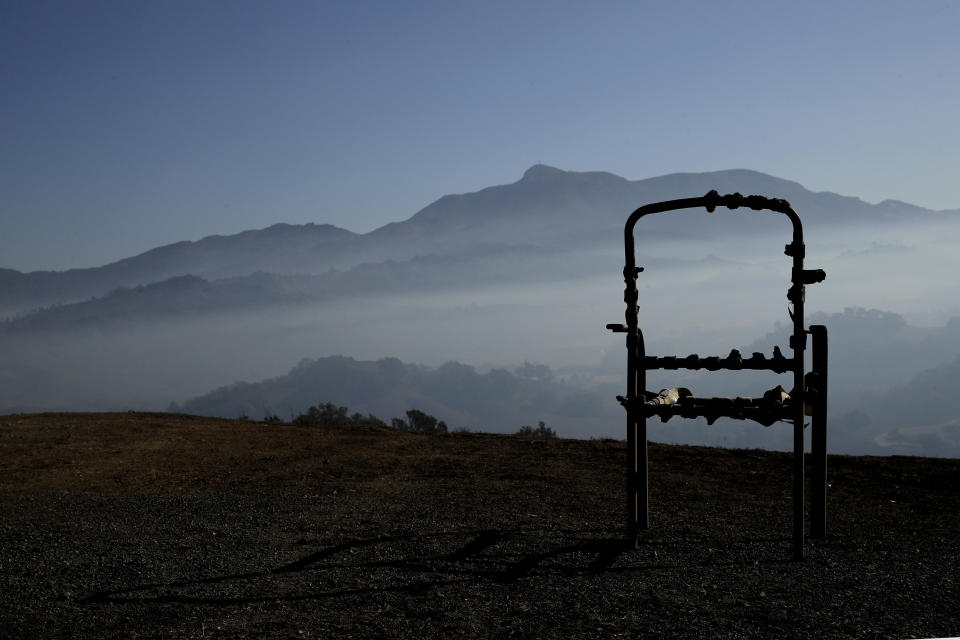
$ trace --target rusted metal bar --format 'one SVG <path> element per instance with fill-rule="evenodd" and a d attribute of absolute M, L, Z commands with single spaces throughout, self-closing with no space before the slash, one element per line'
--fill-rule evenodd
<path fill-rule="evenodd" d="M 628 462 L 627 485 L 627 526 L 628 544 L 636 548 L 639 542 L 639 531 L 649 528 L 648 477 L 648 448 L 646 418 L 633 411 L 627 411 L 627 436 Z M 637 327 L 635 332 L 628 335 L 628 397 L 634 398 L 641 397 L 646 386 L 646 371 L 636 363 L 646 355 L 642 332 Z"/>
<path fill-rule="evenodd" d="M 822 325 L 810 325 L 810 331 L 812 338 L 812 371 L 815 381 L 815 395 L 813 399 L 811 448 L 812 452 L 810 532 L 811 537 L 821 538 L 825 537 L 827 479 L 827 419 L 828 385 L 828 341 L 827 328 Z"/>
<path fill-rule="evenodd" d="M 648 370 L 657 369 L 673 370 L 678 369 L 687 369 L 694 370 L 703 369 L 713 371 L 721 369 L 734 370 L 769 370 L 780 373 L 792 370 L 794 366 L 793 359 L 784 357 L 779 348 L 775 346 L 773 356 L 768 358 L 762 353 L 756 352 L 749 358 L 744 359 L 738 350 L 733 349 L 727 357 L 714 356 L 704 357 L 694 354 L 683 357 L 673 356 L 646 356 L 640 364 Z"/>
<path fill-rule="evenodd" d="M 791 398 L 785 402 L 769 396 L 760 398 L 690 398 L 674 404 L 652 403 L 641 398 L 629 399 L 622 397 L 617 397 L 629 412 L 642 414 L 646 417 L 659 417 L 664 423 L 672 417 L 693 418 L 704 417 L 710 425 L 720 417 L 742 420 L 752 420 L 765 426 L 769 426 L 779 421 L 791 420 L 793 415 L 793 402 Z"/>

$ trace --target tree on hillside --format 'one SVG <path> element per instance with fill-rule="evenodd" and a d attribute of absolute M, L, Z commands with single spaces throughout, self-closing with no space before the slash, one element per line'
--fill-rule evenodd
<path fill-rule="evenodd" d="M 358 412 L 348 416 L 348 407 L 339 407 L 330 402 L 310 407 L 307 412 L 299 415 L 293 420 L 294 424 L 304 426 L 314 426 L 319 425 L 332 427 L 369 426 L 385 426 L 384 422 L 371 414 L 364 416 Z"/>
<path fill-rule="evenodd" d="M 515 370 L 515 375 L 520 378 L 529 380 L 549 382 L 554 379 L 551 369 L 545 365 L 541 364 L 536 364 L 525 361 L 523 365 Z"/>
<path fill-rule="evenodd" d="M 433 416 L 416 409 L 411 409 L 406 412 L 407 419 L 399 418 L 394 418 L 391 425 L 395 428 L 407 431 L 414 431 L 428 433 L 447 433 L 447 425 Z"/>
<path fill-rule="evenodd" d="M 516 435 L 531 437 L 546 438 L 558 438 L 557 433 L 551 428 L 547 427 L 543 421 L 539 421 L 536 428 L 526 425 L 522 426 L 516 433 Z"/>

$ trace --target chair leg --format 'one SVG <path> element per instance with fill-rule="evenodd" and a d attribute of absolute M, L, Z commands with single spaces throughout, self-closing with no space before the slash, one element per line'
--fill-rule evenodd
<path fill-rule="evenodd" d="M 828 349 L 827 328 L 822 325 L 810 325 L 810 331 L 812 338 L 812 371 L 816 373 L 818 388 L 812 416 L 812 457 L 810 535 L 817 538 L 825 537 L 827 473 L 827 416 L 828 382 L 827 376 L 828 362 Z"/>

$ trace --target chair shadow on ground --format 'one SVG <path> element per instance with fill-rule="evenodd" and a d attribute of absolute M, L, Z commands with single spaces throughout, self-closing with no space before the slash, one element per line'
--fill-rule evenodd
<path fill-rule="evenodd" d="M 395 535 L 352 540 L 317 550 L 289 563 L 268 570 L 201 577 L 189 577 L 176 581 L 148 583 L 95 592 L 79 600 L 80 604 L 167 603 L 222 605 L 240 605 L 264 602 L 313 600 L 395 591 L 418 595 L 438 586 L 481 580 L 494 584 L 511 584 L 539 574 L 552 573 L 565 576 L 634 573 L 677 568 L 677 563 L 643 561 L 617 564 L 618 559 L 644 549 L 635 550 L 623 538 L 603 537 L 586 539 L 579 542 L 552 545 L 546 551 L 530 552 L 522 551 L 542 544 L 542 534 L 523 531 L 474 530 L 476 531 Z M 314 584 L 302 584 L 295 590 L 303 593 L 240 595 L 250 583 L 266 582 L 285 575 L 326 572 L 329 581 L 336 583 L 338 575 L 356 577 L 355 570 L 367 576 L 379 570 L 399 571 L 404 578 L 402 584 L 375 585 L 317 591 Z M 418 542 L 439 540 L 451 536 L 467 538 L 466 542 L 446 553 L 417 552 Z M 188 594 L 209 585 L 221 585 L 217 596 Z M 708 562 L 692 560 L 689 566 L 742 564 L 737 562 Z M 230 590 L 229 583 L 236 583 L 237 596 L 222 595 Z M 364 550 L 375 550 L 379 553 L 364 554 Z M 539 538 L 535 540 L 523 540 L 524 536 Z"/>

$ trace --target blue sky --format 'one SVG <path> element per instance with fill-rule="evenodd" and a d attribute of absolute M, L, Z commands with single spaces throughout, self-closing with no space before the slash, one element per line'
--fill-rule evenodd
<path fill-rule="evenodd" d="M 747 2 L 412 2 L 86 1 L 0 0 L 0 266 L 25 270 L 95 266 L 174 241 L 287 223 L 330 223 L 360 232 L 409 216 L 438 197 L 516 181 L 528 166 L 540 162 L 571 170 L 607 170 L 633 180 L 673 172 L 746 167 L 874 202 L 892 197 L 932 208 L 960 208 L 960 3 L 947 1 Z"/>

